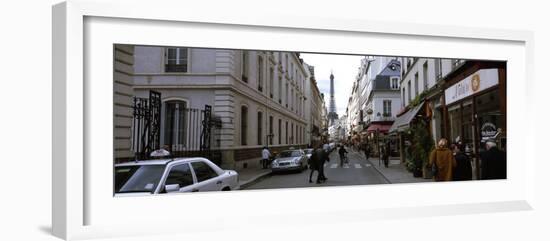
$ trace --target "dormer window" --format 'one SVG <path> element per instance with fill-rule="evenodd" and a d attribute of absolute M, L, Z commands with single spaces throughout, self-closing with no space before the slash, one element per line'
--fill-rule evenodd
<path fill-rule="evenodd" d="M 399 89 L 399 79 L 401 78 L 397 77 L 391 77 L 390 80 L 390 85 L 391 89 Z"/>

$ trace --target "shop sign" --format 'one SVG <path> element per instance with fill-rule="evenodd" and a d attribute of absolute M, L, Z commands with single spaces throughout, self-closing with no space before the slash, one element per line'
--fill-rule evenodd
<path fill-rule="evenodd" d="M 498 69 L 481 69 L 462 80 L 450 87 L 445 90 L 445 97 L 446 105 L 448 105 L 491 87 L 498 85 Z"/>
<path fill-rule="evenodd" d="M 498 130 L 495 124 L 488 122 L 487 122 L 483 124 L 481 128 L 481 133 L 482 141 L 484 141 L 491 138 L 495 138 L 497 136 L 498 132 Z"/>

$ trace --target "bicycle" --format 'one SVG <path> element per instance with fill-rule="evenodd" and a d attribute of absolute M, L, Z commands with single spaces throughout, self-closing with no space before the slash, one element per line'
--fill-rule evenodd
<path fill-rule="evenodd" d="M 348 155 L 346 152 L 344 155 L 344 162 L 347 164 L 349 164 L 349 160 Z"/>
<path fill-rule="evenodd" d="M 347 153 L 342 154 L 344 155 L 340 155 L 340 167 L 343 167 L 344 162 L 345 164 L 349 164 L 349 160 L 347 156 Z"/>

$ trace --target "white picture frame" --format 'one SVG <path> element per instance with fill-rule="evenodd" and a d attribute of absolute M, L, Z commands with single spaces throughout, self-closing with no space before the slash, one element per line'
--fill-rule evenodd
<path fill-rule="evenodd" d="M 144 1 L 96 1 L 72 0 L 53 6 L 53 164 L 52 225 L 54 235 L 66 239 L 80 239 L 147 234 L 200 232 L 210 229 L 234 229 L 238 223 L 251 218 L 265 217 L 257 225 L 298 225 L 304 223 L 343 222 L 347 221 L 476 213 L 506 211 L 529 210 L 533 208 L 534 196 L 534 146 L 518 140 L 535 136 L 531 128 L 519 133 L 518 128 L 527 117 L 531 109 L 521 110 L 532 97 L 533 32 L 389 22 L 369 22 L 341 19 L 287 16 L 283 14 L 223 15 L 210 15 L 183 2 L 176 1 L 162 5 Z M 98 180 L 98 176 L 112 176 L 112 158 L 103 162 L 93 162 L 95 157 L 112 153 L 112 133 L 97 131 L 101 129 L 112 130 L 112 98 L 90 103 L 97 95 L 112 96 L 112 81 L 95 81 L 112 73 L 112 52 L 106 52 L 109 43 L 144 44 L 158 45 L 287 50 L 334 53 L 419 56 L 431 57 L 482 58 L 508 61 L 509 97 L 508 109 L 509 141 L 509 176 L 508 180 L 458 183 L 380 185 L 234 192 L 229 194 L 213 193 L 190 195 L 115 199 L 103 189 L 113 180 Z M 288 209 L 283 211 L 262 209 L 258 203 L 269 206 L 282 197 L 291 196 L 301 201 L 327 197 L 335 201 L 348 200 L 349 206 L 337 206 L 321 209 L 315 205 L 306 210 Z M 205 211 L 213 220 L 201 217 L 198 211 L 186 212 L 195 222 L 185 222 L 176 229 L 170 223 L 180 212 L 174 209 L 183 203 L 213 208 Z M 279 35 L 287 37 L 278 42 L 208 39 L 221 31 L 228 36 L 242 35 L 260 40 Z M 137 207 L 146 209 L 157 208 L 158 213 L 131 215 Z M 183 32 L 196 34 L 189 38 L 164 38 L 169 31 L 183 37 Z M 214 206 L 221 201 L 235 210 L 226 210 Z M 368 206 L 352 205 L 366 197 Z M 192 10 L 182 16 L 178 9 L 185 8 Z M 433 192 L 446 194 L 435 201 Z M 154 33 L 140 36 L 138 30 Z M 321 44 L 311 42 L 313 38 L 322 39 Z M 421 46 L 404 50 L 409 44 Z M 344 40 L 348 43 L 344 46 L 335 43 Z M 318 217 L 331 215 L 327 221 Z M 456 191 L 462 192 L 465 197 L 458 197 Z M 407 200 L 399 199 L 397 195 L 406 196 Z M 365 41 L 374 44 L 362 46 Z M 291 42 L 296 39 L 309 41 Z M 473 51 L 460 51 L 467 48 Z"/>

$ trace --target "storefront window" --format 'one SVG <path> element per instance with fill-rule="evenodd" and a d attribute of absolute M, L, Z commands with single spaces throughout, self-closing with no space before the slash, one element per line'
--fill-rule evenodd
<path fill-rule="evenodd" d="M 442 131 L 444 127 L 442 121 L 442 110 L 441 108 L 437 108 L 433 113 L 432 128 L 432 132 L 434 135 L 434 142 L 438 143 L 437 142 L 442 136 Z"/>
<path fill-rule="evenodd" d="M 500 110 L 498 90 L 494 90 L 480 96 L 476 98 L 477 116 L 479 130 L 480 140 L 480 149 L 484 148 L 486 139 L 492 139 L 496 140 L 499 147 L 506 149 L 502 140 L 505 136 L 505 128 L 503 125 L 503 118 L 502 114 Z"/>
<path fill-rule="evenodd" d="M 463 102 L 462 111 L 462 136 L 461 140 L 463 145 L 464 145 L 469 148 L 465 148 L 467 153 L 473 150 L 470 148 L 473 147 L 473 141 L 474 143 L 473 137 L 475 133 L 474 131 L 475 127 L 473 124 L 472 119 L 472 115 L 473 109 L 472 100 Z"/>
<path fill-rule="evenodd" d="M 445 121 L 447 129 L 445 133 L 451 142 L 461 141 L 464 147 L 466 154 L 470 155 L 472 161 L 475 166 L 473 172 L 475 178 L 480 178 L 483 171 L 480 166 L 483 160 L 480 159 L 481 154 L 485 151 L 485 144 L 488 139 L 494 139 L 499 149 L 506 150 L 506 127 L 505 106 L 501 106 L 504 102 L 505 95 L 500 95 L 504 93 L 499 84 L 501 82 L 499 72 L 495 69 L 480 69 L 469 77 L 455 83 L 445 90 L 445 103 L 448 103 L 447 110 L 447 117 Z"/>
<path fill-rule="evenodd" d="M 461 133 L 460 128 L 461 124 L 460 105 L 458 104 L 448 108 L 449 117 L 450 131 L 450 140 L 451 142 L 455 142 L 458 138 L 460 138 Z"/>
<path fill-rule="evenodd" d="M 475 127 L 472 122 L 473 104 L 472 100 L 467 100 L 465 101 L 454 105 L 449 108 L 449 118 L 451 130 L 451 138 L 450 142 L 452 143 L 461 142 L 464 146 L 466 153 L 473 151 L 474 133 Z"/>

